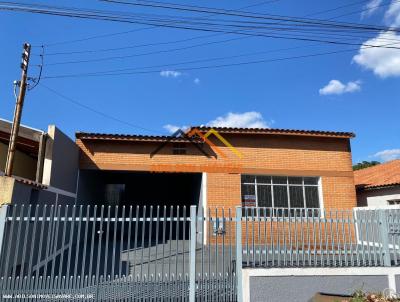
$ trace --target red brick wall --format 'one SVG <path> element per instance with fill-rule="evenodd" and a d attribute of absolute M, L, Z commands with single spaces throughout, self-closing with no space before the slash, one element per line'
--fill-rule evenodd
<path fill-rule="evenodd" d="M 93 169 L 139 171 L 190 172 L 207 172 L 208 176 L 207 189 L 208 206 L 212 207 L 216 206 L 233 207 L 241 204 L 240 183 L 240 173 L 272 175 L 299 176 L 320 176 L 322 180 L 323 196 L 325 208 L 350 208 L 356 206 L 356 198 L 352 168 L 351 153 L 348 139 L 285 135 L 233 135 L 223 135 L 243 156 L 239 158 L 227 147 L 214 138 L 211 139 L 218 149 L 204 146 L 205 151 L 215 156 L 206 157 L 191 144 L 187 145 L 188 155 L 172 155 L 172 144 L 165 146 L 155 157 L 150 157 L 150 153 L 158 147 L 160 143 L 88 140 L 82 141 L 78 139 L 77 143 L 81 150 L 80 165 L 81 169 Z"/>

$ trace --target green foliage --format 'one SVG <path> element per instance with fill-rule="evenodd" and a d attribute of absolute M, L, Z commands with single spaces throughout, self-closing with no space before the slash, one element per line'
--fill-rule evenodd
<path fill-rule="evenodd" d="M 370 167 L 381 164 L 379 161 L 363 161 L 360 163 L 356 163 L 358 164 L 353 165 L 353 171 L 358 170 Z"/>

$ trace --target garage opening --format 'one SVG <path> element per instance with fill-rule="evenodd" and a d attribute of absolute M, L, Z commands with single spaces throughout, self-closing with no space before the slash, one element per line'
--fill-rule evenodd
<path fill-rule="evenodd" d="M 199 205 L 202 177 L 201 173 L 160 173 L 138 172 L 105 171 L 93 170 L 81 170 L 79 178 L 78 201 L 84 204 L 142 206 L 184 206 Z"/>

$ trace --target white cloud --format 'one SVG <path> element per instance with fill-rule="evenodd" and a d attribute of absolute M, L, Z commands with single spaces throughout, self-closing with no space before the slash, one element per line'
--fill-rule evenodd
<path fill-rule="evenodd" d="M 197 85 L 200 84 L 200 79 L 199 78 L 195 78 L 193 82 Z"/>
<path fill-rule="evenodd" d="M 400 54 L 399 50 L 394 48 L 374 47 L 369 46 L 380 46 L 395 47 L 400 44 L 400 36 L 394 31 L 380 32 L 375 38 L 372 38 L 364 42 L 360 48 L 358 54 L 353 57 L 353 61 L 366 69 L 371 70 L 378 76 L 382 78 L 400 76 Z M 384 20 L 389 27 L 396 27 L 400 26 L 400 2 L 397 0 L 393 0 L 385 13 Z"/>
<path fill-rule="evenodd" d="M 370 0 L 364 7 L 365 10 L 361 13 L 361 16 L 362 18 L 371 16 L 379 7 L 383 0 Z"/>
<path fill-rule="evenodd" d="M 385 150 L 378 152 L 372 156 L 379 158 L 384 161 L 388 161 L 400 158 L 400 149 L 387 149 L 389 150 Z"/>
<path fill-rule="evenodd" d="M 383 45 L 389 46 L 388 44 L 396 47 L 395 43 L 400 43 L 400 35 L 397 35 L 393 32 L 383 32 L 376 37 L 364 42 L 363 46 L 361 46 L 358 54 L 353 57 L 353 61 L 365 68 L 373 71 L 377 75 L 383 78 L 394 76 L 400 76 L 400 52 L 398 49 L 394 49 L 378 47 L 369 47 L 364 45 L 382 46 Z"/>
<path fill-rule="evenodd" d="M 346 93 L 350 93 L 358 91 L 362 90 L 361 89 L 361 82 L 359 81 L 352 81 L 345 84 L 338 80 L 331 80 L 328 84 L 319 90 L 319 94 L 322 95 L 330 95 L 334 94 L 338 95 Z"/>
<path fill-rule="evenodd" d="M 169 124 L 167 124 L 162 127 L 170 133 L 175 133 L 177 130 L 182 129 L 180 130 L 184 131 L 189 127 L 185 126 L 180 126 Z"/>
<path fill-rule="evenodd" d="M 182 75 L 182 73 L 178 71 L 170 70 L 165 70 L 160 72 L 160 76 L 168 78 L 176 78 Z"/>
<path fill-rule="evenodd" d="M 248 112 L 240 113 L 234 113 L 230 112 L 223 116 L 218 117 L 214 120 L 211 121 L 206 125 L 214 127 L 232 127 L 255 128 L 270 128 L 270 124 L 274 122 L 267 123 L 264 119 L 261 113 L 253 111 Z"/>
<path fill-rule="evenodd" d="M 391 4 L 385 14 L 385 19 L 386 23 L 393 27 L 397 27 L 400 26 L 400 2 L 397 0 L 393 0 Z"/>

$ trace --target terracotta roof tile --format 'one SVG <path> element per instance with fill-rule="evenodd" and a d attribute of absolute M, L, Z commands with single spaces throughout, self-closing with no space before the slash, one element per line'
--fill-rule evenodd
<path fill-rule="evenodd" d="M 161 136 L 149 135 L 139 135 L 117 134 L 95 133 L 80 132 L 76 132 L 76 138 L 84 140 L 102 140 L 125 141 L 149 142 L 180 142 L 184 143 L 186 142 L 190 142 L 189 138 L 183 137 Z M 203 143 L 200 140 L 193 138 L 192 142 L 193 141 L 199 143 Z"/>
<path fill-rule="evenodd" d="M 355 134 L 351 132 L 339 132 L 331 131 L 309 130 L 282 129 L 274 128 L 247 128 L 225 127 L 217 127 L 200 126 L 196 127 L 192 127 L 192 129 L 195 128 L 199 129 L 201 131 L 207 131 L 213 129 L 221 133 L 229 133 L 252 134 L 265 134 L 288 135 L 309 136 L 324 137 L 335 137 L 350 138 L 354 138 Z"/>
<path fill-rule="evenodd" d="M 374 188 L 391 186 L 400 185 L 400 158 L 399 160 L 395 160 L 371 167 L 355 171 L 354 173 L 355 183 L 358 188 Z"/>

